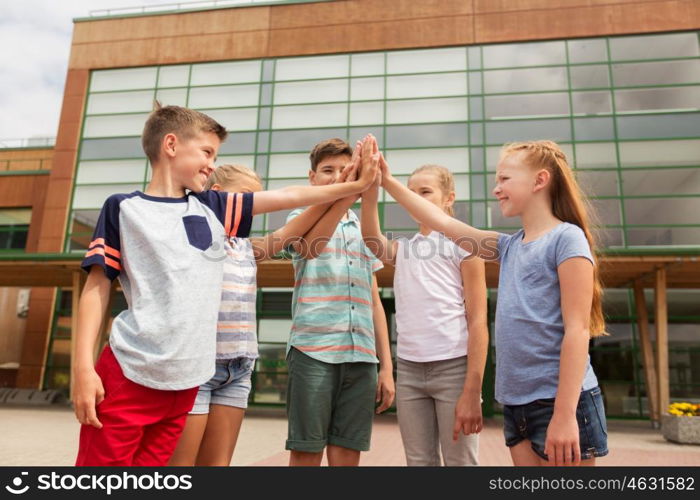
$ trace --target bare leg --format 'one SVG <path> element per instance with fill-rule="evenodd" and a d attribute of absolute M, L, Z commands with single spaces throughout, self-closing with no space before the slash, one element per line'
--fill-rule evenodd
<path fill-rule="evenodd" d="M 530 440 L 524 440 L 514 446 L 509 448 L 514 466 L 539 466 L 548 464 L 543 459 L 532 450 Z"/>
<path fill-rule="evenodd" d="M 355 467 L 359 466 L 360 458 L 360 451 L 333 445 L 327 445 L 327 457 L 329 466 L 348 466 Z"/>
<path fill-rule="evenodd" d="M 196 460 L 196 466 L 229 466 L 231 461 L 245 412 L 242 408 L 213 404 L 210 407 L 209 417 Z"/>
<path fill-rule="evenodd" d="M 191 414 L 187 416 L 185 427 L 179 440 L 175 450 L 168 464 L 170 466 L 194 466 L 207 424 L 208 414 Z"/>
<path fill-rule="evenodd" d="M 322 459 L 323 455 L 323 451 L 315 453 L 296 451 L 298 450 L 291 450 L 289 466 L 320 466 Z"/>

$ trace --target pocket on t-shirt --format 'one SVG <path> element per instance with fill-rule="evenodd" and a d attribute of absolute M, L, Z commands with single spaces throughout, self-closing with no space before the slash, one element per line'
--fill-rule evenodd
<path fill-rule="evenodd" d="M 183 217 L 183 221 L 189 243 L 193 246 L 203 251 L 208 249 L 212 243 L 212 233 L 206 218 L 202 216 L 191 215 Z"/>

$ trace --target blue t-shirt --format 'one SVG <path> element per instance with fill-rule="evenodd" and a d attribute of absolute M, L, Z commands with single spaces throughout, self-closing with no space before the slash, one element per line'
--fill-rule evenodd
<path fill-rule="evenodd" d="M 495 329 L 496 349 L 496 399 L 503 405 L 523 405 L 538 399 L 555 398 L 558 388 L 561 345 L 564 333 L 558 266 L 566 260 L 575 257 L 584 257 L 594 262 L 585 234 L 578 226 L 562 222 L 546 234 L 531 242 L 523 243 L 524 231 L 520 230 L 512 235 L 500 234 L 498 242 L 500 269 Z M 587 390 L 597 387 L 598 383 L 588 355 L 582 389 Z"/>

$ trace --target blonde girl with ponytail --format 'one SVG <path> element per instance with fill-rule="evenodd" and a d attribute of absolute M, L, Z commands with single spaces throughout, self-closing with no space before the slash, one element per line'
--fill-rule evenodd
<path fill-rule="evenodd" d="M 382 185 L 415 219 L 443 233 L 457 244 L 487 260 L 497 260 L 500 266 L 495 332 L 496 346 L 496 399 L 504 406 L 504 434 L 514 465 L 594 465 L 596 458 L 607 454 L 607 431 L 602 395 L 588 355 L 589 339 L 604 334 L 602 294 L 591 224 L 591 211 L 561 148 L 552 141 L 530 141 L 504 145 L 496 171 L 494 194 L 504 217 L 521 217 L 522 229 L 511 235 L 477 229 L 453 218 L 404 187 L 390 175 L 387 163 L 382 161 Z"/>

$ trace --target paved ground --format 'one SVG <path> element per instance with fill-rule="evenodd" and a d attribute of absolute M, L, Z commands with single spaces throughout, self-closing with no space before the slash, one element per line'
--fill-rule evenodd
<path fill-rule="evenodd" d="M 33 466 L 57 466 L 72 465 L 76 455 L 79 427 L 70 408 L 65 406 L 39 408 L 0 406 L 0 465 Z M 672 444 L 664 440 L 659 431 L 652 429 L 647 421 L 611 420 L 609 424 L 609 455 L 599 460 L 599 465 L 608 466 L 700 466 L 700 446 Z M 245 419 L 232 465 L 283 466 L 288 464 L 288 452 L 283 450 L 286 436 L 286 420 L 282 411 L 251 409 Z M 397 466 L 406 465 L 395 414 L 376 417 L 373 433 L 371 451 L 363 454 L 361 464 L 369 466 Z M 501 419 L 488 419 L 480 438 L 480 461 L 482 465 L 497 466 L 511 465 L 510 458 L 502 438 Z"/>

